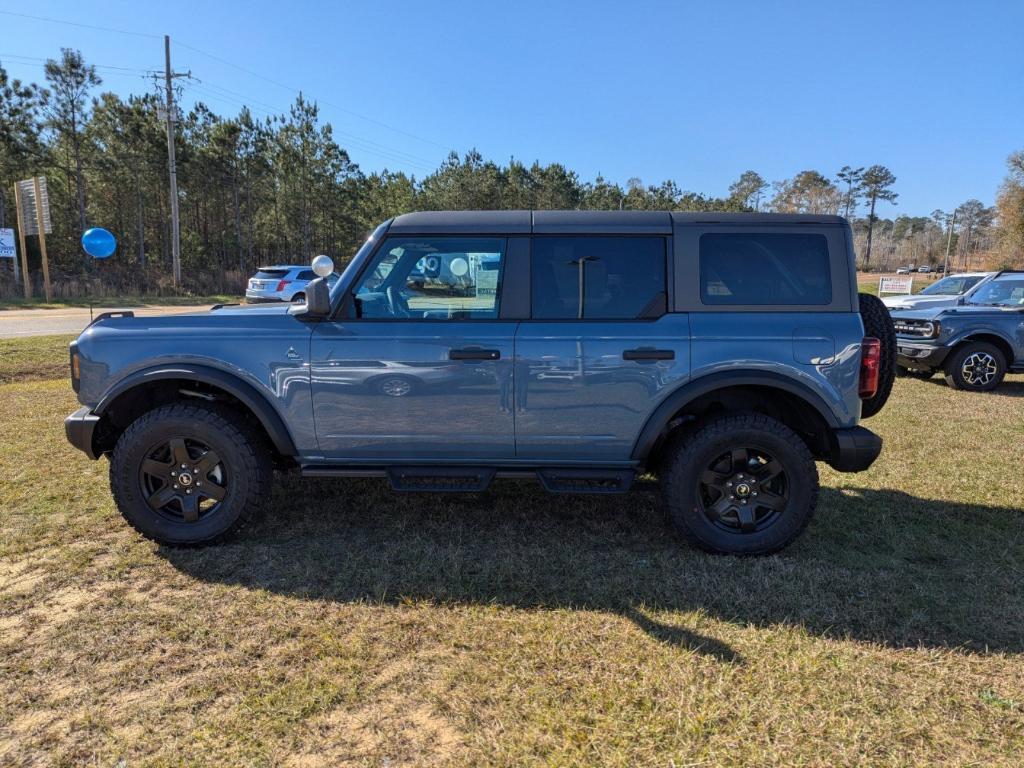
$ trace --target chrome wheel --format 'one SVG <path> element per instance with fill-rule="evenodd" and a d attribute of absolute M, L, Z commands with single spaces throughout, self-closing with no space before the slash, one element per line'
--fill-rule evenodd
<path fill-rule="evenodd" d="M 998 374 L 999 367 L 995 358 L 989 352 L 974 352 L 966 357 L 961 366 L 961 375 L 965 382 L 972 386 L 983 387 L 993 382 Z"/>

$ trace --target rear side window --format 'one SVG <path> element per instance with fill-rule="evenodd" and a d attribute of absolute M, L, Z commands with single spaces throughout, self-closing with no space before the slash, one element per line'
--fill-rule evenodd
<path fill-rule="evenodd" d="M 661 237 L 603 236 L 559 237 L 537 236 L 533 240 L 531 272 L 532 318 L 537 319 L 582 319 L 605 320 L 656 317 L 665 312 L 666 256 L 665 239 Z"/>
<path fill-rule="evenodd" d="M 316 275 L 312 270 L 304 270 L 300 271 L 296 277 L 297 280 L 307 281 L 311 281 L 315 279 Z"/>
<path fill-rule="evenodd" d="M 826 305 L 832 302 L 832 284 L 827 239 L 823 234 L 752 233 L 707 233 L 700 236 L 699 257 L 701 302 L 706 305 Z"/>

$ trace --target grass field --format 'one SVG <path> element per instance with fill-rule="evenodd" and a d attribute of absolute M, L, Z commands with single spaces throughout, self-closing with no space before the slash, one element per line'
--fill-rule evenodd
<path fill-rule="evenodd" d="M 172 550 L 144 541 L 123 524 L 109 497 L 105 460 L 90 462 L 66 444 L 60 420 L 77 406 L 64 376 L 67 340 L 33 339 L 4 344 L 0 355 L 0 765 L 424 765 L 1020 765 L 1024 739 L 1024 377 L 1012 377 L 993 395 L 962 395 L 935 381 L 898 380 L 890 407 L 869 423 L 887 441 L 882 458 L 867 474 L 841 475 L 822 467 L 823 490 L 817 517 L 797 544 L 776 557 L 748 559 L 711 557 L 677 545 L 660 518 L 656 494 L 646 489 L 625 497 L 549 497 L 532 484 L 500 483 L 483 496 L 397 496 L 375 481 L 310 482 L 281 476 L 268 514 L 222 547 Z"/>

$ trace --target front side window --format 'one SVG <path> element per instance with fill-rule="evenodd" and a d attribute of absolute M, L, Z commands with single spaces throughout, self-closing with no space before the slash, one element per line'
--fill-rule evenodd
<path fill-rule="evenodd" d="M 666 255 L 665 239 L 661 237 L 605 236 L 538 236 L 533 239 L 531 271 L 532 318 L 537 319 L 588 319 L 599 320 L 632 319 L 656 317 L 663 313 L 665 305 Z"/>
<path fill-rule="evenodd" d="M 506 241 L 502 238 L 443 238 L 407 236 L 387 238 L 362 276 L 353 293 L 356 317 L 371 319 L 419 319 L 430 320 L 493 319 L 498 317 L 502 268 Z"/>
<path fill-rule="evenodd" d="M 822 234 L 752 233 L 707 233 L 700 236 L 699 251 L 701 300 L 704 305 L 829 305 L 832 300 L 831 277 L 827 240 Z"/>

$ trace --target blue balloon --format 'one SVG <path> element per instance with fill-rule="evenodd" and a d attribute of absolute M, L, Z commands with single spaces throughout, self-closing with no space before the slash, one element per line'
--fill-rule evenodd
<path fill-rule="evenodd" d="M 117 246 L 115 237 L 107 230 L 102 228 L 91 228 L 83 233 L 81 240 L 82 246 L 87 254 L 97 259 L 104 259 L 114 254 Z"/>

